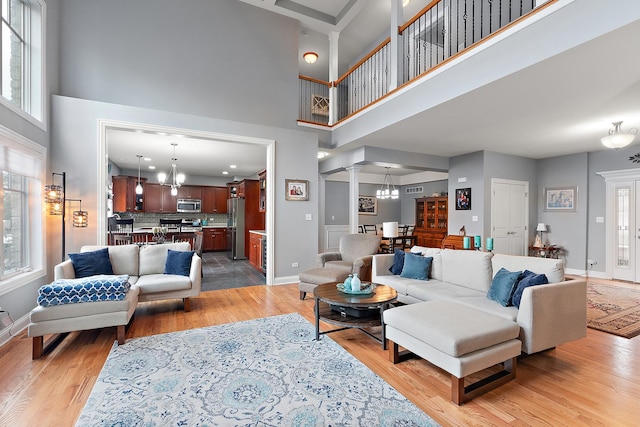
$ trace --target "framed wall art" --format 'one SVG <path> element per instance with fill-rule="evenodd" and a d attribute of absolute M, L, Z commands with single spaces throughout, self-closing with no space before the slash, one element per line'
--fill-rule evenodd
<path fill-rule="evenodd" d="M 455 194 L 456 210 L 471 210 L 471 188 L 464 188 L 460 189 L 456 189 Z"/>
<path fill-rule="evenodd" d="M 358 198 L 358 213 L 362 215 L 377 215 L 377 199 L 375 196 L 359 195 Z"/>
<path fill-rule="evenodd" d="M 285 179 L 285 200 L 296 201 L 305 201 L 309 200 L 309 180 Z"/>
<path fill-rule="evenodd" d="M 544 188 L 544 211 L 569 212 L 575 212 L 577 204 L 577 186 L 569 186 L 567 187 L 562 187 Z"/>

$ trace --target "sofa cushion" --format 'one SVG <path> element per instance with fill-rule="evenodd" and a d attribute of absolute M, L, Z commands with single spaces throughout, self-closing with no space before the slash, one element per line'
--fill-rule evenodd
<path fill-rule="evenodd" d="M 351 262 L 345 261 L 341 261 L 335 260 L 337 261 L 327 261 L 325 264 L 325 268 L 328 268 L 348 273 L 352 273 L 353 271 L 353 263 Z"/>
<path fill-rule="evenodd" d="M 442 260 L 442 281 L 484 292 L 486 293 L 490 287 L 492 279 L 492 266 L 491 259 L 493 254 L 489 252 L 476 251 L 472 250 L 463 250 L 443 249 L 440 253 Z"/>
<path fill-rule="evenodd" d="M 409 278 L 421 280 L 429 280 L 430 269 L 433 258 L 409 253 L 404 258 L 404 264 L 400 276 L 404 278 Z"/>
<path fill-rule="evenodd" d="M 522 296 L 524 289 L 531 286 L 535 286 L 549 283 L 549 282 L 545 274 L 537 274 L 527 270 L 524 271 L 521 278 L 517 284 L 512 297 L 512 302 L 515 307 L 519 308 Z"/>
<path fill-rule="evenodd" d="M 511 298 L 516 285 L 523 271 L 512 272 L 502 267 L 495 275 L 493 279 L 489 290 L 487 293 L 487 298 L 496 301 L 505 307 L 511 305 Z"/>
<path fill-rule="evenodd" d="M 494 301 L 487 298 L 485 294 L 478 296 L 463 296 L 456 299 L 455 302 L 478 310 L 496 315 L 512 321 L 517 321 L 518 314 L 518 310 L 516 307 L 512 306 L 505 307 Z"/>
<path fill-rule="evenodd" d="M 145 294 L 174 291 L 190 289 L 192 285 L 189 277 L 180 275 L 156 274 L 141 275 L 135 286 L 140 289 L 140 294 Z"/>
<path fill-rule="evenodd" d="M 130 276 L 138 276 L 139 274 L 138 268 L 139 264 L 138 259 L 139 248 L 138 245 L 132 244 L 131 245 L 105 246 L 84 246 L 81 248 L 81 252 L 87 252 L 102 248 L 108 248 L 110 258 L 113 269 L 113 274 L 122 275 L 127 274 Z"/>
<path fill-rule="evenodd" d="M 395 249 L 394 254 L 393 264 L 392 265 L 389 269 L 390 272 L 395 275 L 399 275 L 402 271 L 404 265 L 405 253 L 404 251 L 399 249 Z"/>
<path fill-rule="evenodd" d="M 147 245 L 140 248 L 139 257 L 139 275 L 141 276 L 149 274 L 164 274 L 168 249 L 179 251 L 187 251 L 191 250 L 189 242 L 181 242 L 179 243 L 175 243 L 155 245 Z"/>
<path fill-rule="evenodd" d="M 429 282 L 417 281 L 417 280 L 407 284 L 407 294 L 415 298 L 423 301 L 436 300 L 442 300 L 455 301 L 462 297 L 472 297 L 481 296 L 486 299 L 486 293 L 479 291 L 445 282 L 438 281 L 432 278 Z"/>
<path fill-rule="evenodd" d="M 69 258 L 70 258 L 74 268 L 76 278 L 83 278 L 98 275 L 110 275 L 114 274 L 107 247 L 93 251 L 69 254 Z"/>
<path fill-rule="evenodd" d="M 538 274 L 546 274 L 549 283 L 554 283 L 561 282 L 565 280 L 563 260 L 558 259 L 544 258 L 523 256 L 519 256 L 499 254 L 495 254 L 491 260 L 494 273 L 500 270 L 501 267 L 511 271 L 515 271 L 519 270 L 523 271 L 526 269 Z"/>
<path fill-rule="evenodd" d="M 165 266 L 164 274 L 174 274 L 178 275 L 189 276 L 191 266 L 191 262 L 193 257 L 194 251 L 176 251 L 169 249 L 167 255 Z"/>

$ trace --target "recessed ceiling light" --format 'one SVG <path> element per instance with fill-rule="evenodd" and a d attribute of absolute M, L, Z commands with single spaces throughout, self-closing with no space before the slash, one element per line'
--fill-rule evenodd
<path fill-rule="evenodd" d="M 231 169 L 234 169 L 238 167 L 234 164 L 233 164 L 229 166 Z"/>
<path fill-rule="evenodd" d="M 153 170 L 157 169 L 156 168 L 154 165 L 150 165 L 149 164 L 148 169 Z"/>
<path fill-rule="evenodd" d="M 228 175 L 229 172 L 227 171 L 223 171 L 222 174 L 224 175 Z"/>
<path fill-rule="evenodd" d="M 329 154 L 328 152 L 320 151 L 319 151 L 316 158 L 321 159 L 328 156 Z"/>
<path fill-rule="evenodd" d="M 147 161 L 151 161 L 151 158 L 148 157 L 144 157 L 143 160 L 149 162 Z"/>
<path fill-rule="evenodd" d="M 405 7 L 409 4 L 411 0 L 403 0 L 402 5 L 404 7 Z"/>

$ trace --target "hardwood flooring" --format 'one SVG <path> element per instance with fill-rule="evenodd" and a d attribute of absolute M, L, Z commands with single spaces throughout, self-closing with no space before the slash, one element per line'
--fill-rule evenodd
<path fill-rule="evenodd" d="M 421 359 L 412 359 L 393 366 L 380 345 L 357 329 L 333 333 L 331 337 L 442 425 L 465 426 L 625 426 L 638 425 L 640 418 L 640 338 L 627 339 L 589 329 L 586 338 L 551 350 L 523 358 L 518 362 L 517 379 L 459 407 L 450 402 L 450 379 L 447 373 Z M 82 409 L 115 339 L 115 328 L 71 333 L 54 351 L 39 360 L 31 361 L 31 339 L 23 332 L 0 349 L 0 426 L 73 426 Z M 140 303 L 131 326 L 127 332 L 127 339 L 149 335 L 295 312 L 313 322 L 313 299 L 300 300 L 297 285 L 260 286 L 204 292 L 201 297 L 192 299 L 192 312 L 185 313 L 179 300 Z"/>

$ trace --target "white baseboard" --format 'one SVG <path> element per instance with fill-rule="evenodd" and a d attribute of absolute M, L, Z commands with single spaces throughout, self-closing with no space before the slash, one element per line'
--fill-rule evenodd
<path fill-rule="evenodd" d="M 588 271 L 584 270 L 572 269 L 567 268 L 566 270 L 565 268 L 565 274 L 580 276 L 597 278 L 602 279 L 611 279 L 611 277 L 608 277 L 606 273 L 605 272 L 597 271 L 592 271 L 594 270 Z"/>
<path fill-rule="evenodd" d="M 11 326 L 4 328 L 0 333 L 0 347 L 4 345 L 12 339 L 15 336 L 22 332 L 29 324 L 29 312 L 22 317 L 14 322 Z"/>
<path fill-rule="evenodd" d="M 297 283 L 299 282 L 299 276 L 295 275 L 293 276 L 287 276 L 274 278 L 274 282 L 273 285 L 281 285 Z"/>

